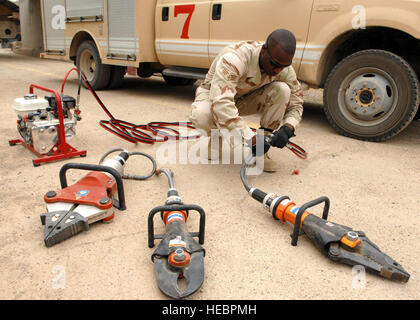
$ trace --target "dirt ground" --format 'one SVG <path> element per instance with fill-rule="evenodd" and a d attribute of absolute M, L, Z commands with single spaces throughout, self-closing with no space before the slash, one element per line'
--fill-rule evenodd
<path fill-rule="evenodd" d="M 291 224 L 275 221 L 261 205 L 247 195 L 239 177 L 240 165 L 182 164 L 178 158 L 175 164 L 157 164 L 174 171 L 176 186 L 184 202 L 200 205 L 206 212 L 205 257 L 205 279 L 203 285 L 190 299 L 419 299 L 420 225 L 418 215 L 420 183 L 420 121 L 414 121 L 403 133 L 384 143 L 363 142 L 338 135 L 329 125 L 321 109 L 319 91 L 311 90 L 307 95 L 303 120 L 293 140 L 309 152 L 308 160 L 301 160 L 285 149 L 274 150 L 271 154 L 282 166 L 277 173 L 249 177 L 250 184 L 265 191 L 288 196 L 299 205 L 321 196 L 328 196 L 331 201 L 329 220 L 363 231 L 386 253 L 403 265 L 412 276 L 406 284 L 397 283 L 366 273 L 365 282 L 358 281 L 360 274 L 353 273 L 351 267 L 333 262 L 324 257 L 304 235 L 296 247 L 290 245 Z M 112 224 L 95 223 L 90 229 L 50 248 L 45 247 L 43 240 L 44 230 L 39 216 L 46 211 L 43 196 L 47 191 L 60 189 L 58 172 L 66 162 L 97 163 L 106 151 L 118 147 L 145 152 L 155 157 L 160 145 L 132 144 L 109 133 L 100 127 L 98 121 L 109 119 L 86 89 L 81 96 L 82 119 L 77 126 L 77 137 L 68 142 L 79 150 L 87 150 L 87 157 L 70 159 L 33 167 L 34 154 L 20 145 L 10 147 L 7 140 L 19 137 L 16 127 L 16 115 L 12 107 L 13 100 L 27 93 L 32 83 L 59 90 L 66 71 L 73 66 L 69 63 L 15 55 L 3 48 L 0 52 L 0 104 L 3 115 L 0 119 L 1 151 L 0 176 L 0 299 L 167 299 L 158 288 L 150 255 L 155 251 L 147 247 L 147 216 L 151 209 L 164 203 L 168 186 L 165 176 L 155 176 L 145 181 L 125 180 L 124 185 L 128 210 L 117 211 Z M 195 86 L 170 88 L 158 77 L 147 79 L 126 76 L 124 87 L 97 93 L 116 118 L 140 124 L 156 121 L 185 121 L 194 96 Z M 150 169 L 149 163 L 140 157 L 131 157 L 125 168 L 125 173 L 142 174 Z M 76 96 L 77 76 L 72 73 L 64 93 Z M 187 224 L 189 231 L 198 231 L 198 218 L 192 214 Z M 69 183 L 75 183 L 86 171 L 69 171 Z M 157 219 L 155 223 L 156 232 L 163 232 L 163 224 Z M 320 205 L 309 211 L 320 216 L 322 209 Z M 298 176 L 291 173 L 296 169 L 300 170 Z M 250 123 L 256 123 L 256 118 L 250 117 Z"/>

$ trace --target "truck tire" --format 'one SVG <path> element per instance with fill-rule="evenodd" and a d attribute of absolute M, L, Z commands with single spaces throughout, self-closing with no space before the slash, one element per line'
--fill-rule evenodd
<path fill-rule="evenodd" d="M 111 65 L 111 70 L 110 79 L 109 83 L 107 87 L 109 89 L 115 89 L 121 87 L 121 86 L 123 83 L 124 76 L 126 72 L 126 67 L 113 65 L 112 67 Z"/>
<path fill-rule="evenodd" d="M 328 77 L 324 87 L 324 111 L 329 122 L 336 131 L 343 135 L 361 140 L 374 141 L 383 141 L 396 135 L 408 126 L 415 116 L 419 106 L 419 80 L 414 70 L 404 59 L 388 51 L 372 49 L 360 51 L 347 57 L 337 64 Z"/>
<path fill-rule="evenodd" d="M 171 86 L 182 86 L 191 85 L 197 80 L 193 79 L 178 77 L 168 76 L 162 75 L 167 84 Z"/>
<path fill-rule="evenodd" d="M 84 73 L 92 88 L 96 90 L 100 90 L 106 88 L 110 81 L 111 73 L 111 65 L 106 65 L 101 63 L 101 59 L 95 44 L 93 41 L 89 40 L 82 43 L 77 50 L 76 57 L 76 64 L 79 69 Z"/>

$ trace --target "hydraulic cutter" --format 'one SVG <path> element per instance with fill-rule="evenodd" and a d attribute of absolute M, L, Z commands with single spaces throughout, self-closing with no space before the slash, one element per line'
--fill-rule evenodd
<path fill-rule="evenodd" d="M 148 244 L 150 248 L 154 248 L 154 239 L 162 239 L 159 245 L 153 253 L 151 258 L 154 263 L 157 280 L 160 290 L 167 295 L 173 298 L 180 299 L 185 298 L 197 291 L 202 285 L 204 278 L 204 262 L 205 250 L 200 246 L 204 243 L 205 221 L 205 212 L 200 206 L 183 203 L 173 183 L 173 173 L 165 169 L 158 169 L 157 174 L 163 173 L 167 176 L 169 183 L 169 188 L 165 205 L 157 207 L 151 210 L 148 217 Z M 186 224 L 190 211 L 198 212 L 200 216 L 199 227 L 199 232 L 188 233 Z M 159 212 L 166 228 L 165 234 L 155 235 L 153 217 Z M 181 279 L 185 280 L 186 284 L 185 288 L 180 288 L 179 283 Z M 193 239 L 198 236 L 198 243 Z"/>

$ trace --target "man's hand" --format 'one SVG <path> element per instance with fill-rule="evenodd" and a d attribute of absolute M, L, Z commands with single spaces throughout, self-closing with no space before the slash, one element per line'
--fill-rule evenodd
<path fill-rule="evenodd" d="M 287 125 L 283 125 L 278 131 L 274 132 L 272 137 L 271 140 L 271 145 L 279 148 L 283 148 L 288 142 L 291 137 L 295 136 L 294 131 L 291 127 Z"/>
<path fill-rule="evenodd" d="M 247 141 L 249 147 L 251 148 L 253 156 L 261 156 L 265 154 L 270 148 L 271 146 L 268 142 L 265 136 L 257 134 L 258 135 L 253 136 L 253 138 Z"/>

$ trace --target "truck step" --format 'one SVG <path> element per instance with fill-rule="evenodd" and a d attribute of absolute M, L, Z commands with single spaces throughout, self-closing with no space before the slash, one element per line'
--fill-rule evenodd
<path fill-rule="evenodd" d="M 162 70 L 162 74 L 166 76 L 177 77 L 193 79 L 205 79 L 207 73 L 207 69 L 197 68 L 176 66 L 174 67 L 167 68 Z"/>

